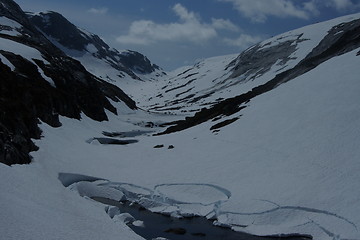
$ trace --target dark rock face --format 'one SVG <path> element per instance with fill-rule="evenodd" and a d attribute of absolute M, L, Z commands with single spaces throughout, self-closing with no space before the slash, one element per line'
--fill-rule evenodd
<path fill-rule="evenodd" d="M 18 4 L 11 0 L 1 0 L 0 11 L 0 15 L 3 16 L 9 17 L 9 18 L 14 20 L 20 23 L 25 27 L 27 28 L 31 28 L 33 27 L 28 20 L 26 16 L 27 15 L 24 15 L 21 9 Z"/>
<path fill-rule="evenodd" d="M 76 50 L 80 52 L 86 52 L 88 44 L 92 44 L 96 48 L 96 52 L 90 53 L 95 57 L 101 59 L 119 71 L 127 73 L 130 76 L 135 79 L 140 80 L 136 73 L 147 74 L 161 69 L 156 65 L 151 63 L 150 60 L 143 55 L 137 52 L 129 50 L 121 53 L 114 49 L 109 47 L 99 36 L 85 32 L 77 27 L 60 14 L 55 12 L 48 12 L 35 15 L 33 14 L 28 14 L 29 20 L 49 38 L 53 41 L 55 41 L 64 47 L 69 49 Z"/>
<path fill-rule="evenodd" d="M 285 64 L 290 58 L 289 56 L 296 51 L 297 45 L 299 43 L 306 40 L 302 39 L 302 34 L 299 34 L 295 40 L 289 40 L 276 45 L 270 47 L 262 46 L 258 44 L 246 51 L 242 53 L 233 61 L 226 67 L 232 69 L 232 75 L 228 78 L 235 78 L 243 75 L 243 81 L 248 76 L 254 75 L 256 77 L 260 76 L 269 71 L 272 66 L 278 61 L 281 60 L 278 64 Z"/>
<path fill-rule="evenodd" d="M 228 125 L 238 120 L 239 118 L 237 117 L 235 118 L 229 119 L 222 122 L 216 124 L 211 127 L 210 130 L 216 130 L 223 127 Z"/>
<path fill-rule="evenodd" d="M 21 164 L 30 162 L 31 160 L 28 154 L 31 151 L 38 150 L 30 138 L 35 138 L 39 139 L 41 135 L 41 131 L 37 126 L 39 122 L 38 119 L 37 112 L 43 112 L 39 109 L 46 106 L 46 104 L 41 104 L 38 109 L 35 109 L 34 102 L 39 100 L 33 98 L 32 90 L 46 93 L 47 86 L 45 82 L 40 80 L 40 86 L 35 89 L 33 84 L 30 84 L 29 79 L 21 76 L 17 76 L 6 66 L 0 63 L 1 76 L 0 103 L 0 162 L 10 165 L 16 163 Z M 55 126 L 60 124 L 56 118 L 55 120 L 51 114 L 46 116 L 48 122 Z M 39 79 L 34 80 L 36 84 Z M 46 101 L 47 93 L 44 100 Z"/>
<path fill-rule="evenodd" d="M 137 140 L 122 140 L 111 138 L 107 138 L 102 137 L 98 138 L 94 138 L 90 140 L 89 141 L 90 144 L 93 140 L 97 140 L 100 144 L 109 145 L 126 145 L 136 143 L 139 141 Z"/>
<path fill-rule="evenodd" d="M 121 59 L 122 64 L 127 67 L 133 70 L 134 72 L 143 74 L 150 73 L 156 70 L 160 70 L 160 67 L 156 65 L 151 63 L 150 60 L 143 55 L 139 53 L 134 51 L 128 50 L 127 52 L 122 54 Z"/>
<path fill-rule="evenodd" d="M 31 22 L 45 33 L 50 36 L 55 38 L 62 46 L 67 46 L 71 49 L 81 51 L 85 50 L 85 46 L 90 43 L 90 39 L 83 37 L 77 27 L 68 21 L 61 15 L 55 12 L 49 12 L 44 14 L 38 15 L 29 15 Z"/>
<path fill-rule="evenodd" d="M 38 50 L 44 59 L 35 59 L 31 62 L 21 56 L 5 50 L 0 50 L 0 54 L 6 58 L 15 68 L 14 71 L 0 60 L 0 162 L 7 164 L 7 165 L 29 163 L 31 159 L 28 153 L 37 149 L 30 138 L 38 139 L 42 136 L 38 125 L 40 120 L 54 127 L 60 127 L 59 115 L 71 118 L 80 119 L 82 113 L 95 120 L 100 121 L 108 120 L 104 108 L 116 114 L 116 108 L 109 102 L 108 98 L 116 102 L 123 101 L 131 110 L 136 108 L 135 102 L 128 97 L 122 90 L 93 76 L 77 61 L 67 56 L 44 37 L 30 22 L 18 5 L 11 0 L 2 0 L 0 6 L 0 14 L 17 22 L 22 25 L 21 35 L 15 36 L 0 34 L 0 38 L 10 40 Z M 53 81 L 54 86 L 45 79 L 40 70 Z"/>
<path fill-rule="evenodd" d="M 158 145 L 155 145 L 154 148 L 163 148 L 165 146 L 162 144 Z"/>

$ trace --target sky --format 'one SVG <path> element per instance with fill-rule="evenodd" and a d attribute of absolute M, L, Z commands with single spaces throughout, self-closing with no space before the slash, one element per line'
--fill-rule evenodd
<path fill-rule="evenodd" d="M 21 6 L 24 11 L 40 12 L 49 10 L 59 12 L 77 26 L 100 36 L 108 45 L 121 51 L 127 49 L 137 51 L 148 57 L 152 62 L 169 71 L 185 65 L 191 65 L 202 59 L 215 56 L 240 53 L 247 48 L 260 41 L 268 38 L 303 26 L 349 14 L 360 12 L 360 0 L 102 0 L 31 0 L 14 0 Z"/>

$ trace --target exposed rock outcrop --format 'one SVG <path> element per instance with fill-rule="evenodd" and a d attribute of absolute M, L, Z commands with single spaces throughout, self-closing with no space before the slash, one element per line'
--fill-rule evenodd
<path fill-rule="evenodd" d="M 77 61 L 65 55 L 61 50 L 56 47 L 33 26 L 25 14 L 16 3 L 10 0 L 2 0 L 0 6 L 0 15 L 21 24 L 21 28 L 16 28 L 17 34 L 0 33 L 0 40 L 12 42 L 25 49 L 31 49 L 40 53 L 41 57 L 30 58 L 21 54 L 16 54 L 3 48 L 0 54 L 12 65 L 13 69 L 0 60 L 0 65 L 1 82 L 0 89 L 0 162 L 10 165 L 15 164 L 29 163 L 31 159 L 28 153 L 37 149 L 31 140 L 33 138 L 38 140 L 41 136 L 41 132 L 38 126 L 40 120 L 54 127 L 60 127 L 59 115 L 79 119 L 82 113 L 97 121 L 104 121 L 108 119 L 104 109 L 106 109 L 116 114 L 118 110 L 110 103 L 109 98 L 115 102 L 122 101 L 131 109 L 136 109 L 135 102 L 131 99 L 119 88 L 97 78 L 91 74 Z"/>

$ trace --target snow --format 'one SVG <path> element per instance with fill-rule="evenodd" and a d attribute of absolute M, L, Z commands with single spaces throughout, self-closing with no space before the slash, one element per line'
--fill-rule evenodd
<path fill-rule="evenodd" d="M 72 49 L 69 49 L 60 44 L 58 41 L 50 36 L 46 37 L 56 46 L 68 55 L 77 60 L 80 61 L 87 71 L 91 73 L 101 79 L 111 83 L 121 88 L 126 84 L 130 84 L 128 83 L 137 80 L 132 79 L 129 75 L 114 68 L 109 64 L 109 60 L 100 59 L 94 56 L 97 52 L 96 47 L 92 44 L 88 44 L 86 47 L 86 51 L 80 51 Z M 91 36 L 91 34 L 80 28 L 82 34 Z"/>
<path fill-rule="evenodd" d="M 23 44 L 12 41 L 7 39 L 1 38 L 0 39 L 0 49 L 6 51 L 19 55 L 33 63 L 34 65 L 38 67 L 38 70 L 42 77 L 47 81 L 48 81 L 51 86 L 55 87 L 55 84 L 51 78 L 47 77 L 41 68 L 36 63 L 33 59 L 37 59 L 42 61 L 46 64 L 49 64 L 49 62 L 43 58 L 40 52 L 36 49 L 30 47 Z M 11 64 L 7 66 L 11 67 L 13 65 Z"/>
<path fill-rule="evenodd" d="M 218 135 L 214 135 L 208 130 L 211 123 L 202 125 L 177 134 L 158 137 L 138 136 L 139 143 L 125 146 L 90 145 L 85 142 L 88 138 L 100 135 L 102 131 L 116 131 L 124 129 L 140 129 L 131 115 L 111 116 L 110 122 L 98 123 L 83 117 L 82 121 L 62 118 L 63 127 L 55 128 L 42 124 L 44 139 L 37 142 L 41 149 L 33 154 L 35 162 L 28 166 L 1 167 L 1 187 L 7 194 L 1 196 L 1 203 L 6 205 L 3 221 L 18 218 L 13 216 L 22 216 L 19 223 L 32 227 L 21 231 L 17 237 L 27 236 L 42 239 L 37 231 L 40 225 L 49 231 L 60 222 L 63 230 L 55 234 L 64 234 L 63 239 L 73 233 L 71 223 L 77 220 L 78 228 L 95 228 L 94 224 L 105 229 L 101 236 L 92 234 L 88 239 L 111 239 L 120 232 L 131 239 L 135 236 L 124 226 L 115 230 L 114 223 L 108 220 L 103 209 L 65 189 L 57 178 L 58 172 L 68 172 L 89 175 L 123 183 L 118 185 L 131 192 L 145 196 L 156 190 L 168 198 L 165 205 L 153 210 L 168 212 L 176 211 L 185 215 L 193 210 L 206 215 L 212 208 L 200 211 L 195 203 L 209 204 L 214 201 L 223 200 L 217 210 L 219 223 L 249 225 L 245 228 L 235 227 L 240 230 L 256 234 L 285 234 L 294 233 L 311 234 L 317 239 L 332 239 L 323 229 L 330 231 L 344 239 L 358 239 L 359 235 L 357 227 L 360 223 L 358 202 L 360 198 L 358 173 L 360 169 L 358 158 L 360 154 L 357 144 L 360 140 L 359 134 L 360 110 L 357 102 L 360 85 L 357 80 L 359 59 L 355 51 L 327 62 L 311 72 L 253 100 L 239 121 L 222 129 Z M 156 121 L 174 116 L 149 115 L 141 112 L 134 113 L 137 118 Z M 159 143 L 174 144 L 173 150 L 152 148 Z M 15 226 L 9 227 L 3 236 L 13 236 Z M 219 186 L 232 194 L 227 194 L 209 184 Z M 36 222 L 31 216 L 27 208 L 36 213 Z M 340 98 L 333 97 L 340 92 L 347 92 Z M 179 202 L 193 203 L 191 206 L 181 206 Z M 68 152 L 65 158 L 62 152 Z M 107 190 L 101 194 L 110 194 Z M 56 220 L 51 217 L 57 215 Z"/>
<path fill-rule="evenodd" d="M 98 208 L 90 201 L 83 199 L 76 195 L 72 194 L 59 183 L 56 178 L 49 178 L 50 173 L 39 165 L 8 167 L 0 164 L 1 180 L 0 187 L 3 193 L 0 195 L 1 209 L 1 239 L 27 239 L 31 240 L 48 239 L 80 239 L 84 240 L 91 239 L 143 239 L 127 229 L 126 225 L 120 222 L 116 223 L 100 208 Z"/>
<path fill-rule="evenodd" d="M 174 200 L 185 203 L 189 203 L 189 199 L 191 199 L 191 203 L 197 203 L 206 205 L 207 204 L 211 204 L 223 200 L 227 200 L 230 196 L 229 192 L 220 188 L 216 186 L 201 184 L 193 184 L 187 183 L 185 184 L 162 184 L 155 187 L 155 191 L 162 196 L 166 196 L 166 198 Z"/>
<path fill-rule="evenodd" d="M 290 82 L 267 94 L 262 95 L 252 101 L 249 108 L 244 109 L 242 118 L 233 125 L 242 136 L 247 136 L 246 140 L 240 141 L 238 137 L 231 133 L 234 129 L 230 126 L 222 130 L 218 137 L 225 136 L 227 142 L 240 142 L 239 151 L 242 156 L 247 156 L 241 165 L 245 171 L 241 172 L 242 180 L 248 184 L 238 186 L 236 190 L 251 198 L 239 200 L 238 204 L 242 205 L 243 201 L 248 202 L 240 212 L 260 212 L 265 210 L 249 210 L 258 204 L 251 204 L 254 200 L 249 199 L 265 199 L 273 202 L 267 210 L 275 209 L 274 214 L 270 213 L 253 215 L 249 222 L 264 222 L 268 218 L 291 216 L 289 209 L 297 209 L 301 206 L 324 211 L 323 215 L 315 211 L 302 217 L 296 217 L 298 223 L 300 218 L 310 228 L 317 224 L 346 238 L 359 238 L 358 231 L 351 223 L 358 225 L 360 209 L 356 203 L 360 198 L 357 190 L 359 181 L 357 173 L 360 169 L 360 165 L 357 160 L 360 154 L 356 146 L 360 139 L 359 130 L 360 110 L 356 100 L 360 85 L 357 76 L 359 72 L 355 70 L 360 61 L 355 51 L 343 56 L 335 58 L 325 63 L 316 69 Z M 262 226 L 249 226 L 249 232 L 267 232 L 271 231 L 275 234 L 278 230 L 273 226 L 261 231 Z M 289 224 L 288 220 L 281 219 L 282 224 Z M 346 92 L 341 98 L 333 97 Z M 256 192 L 252 188 L 252 183 L 257 186 Z M 254 172 L 258 173 L 254 176 L 248 174 Z M 336 218 L 333 214 L 344 217 Z"/>
<path fill-rule="evenodd" d="M 132 193 L 144 201 L 153 191 L 166 196 L 165 201 L 151 210 L 186 215 L 192 212 L 204 215 L 216 210 L 219 224 L 248 226 L 233 228 L 255 234 L 286 234 L 297 233 L 313 235 L 315 239 L 331 239 L 329 232 L 339 235 L 341 239 L 358 239 L 359 214 L 359 176 L 360 166 L 358 160 L 360 153 L 357 144 L 360 140 L 360 110 L 357 102 L 360 85 L 358 81 L 360 58 L 356 56 L 357 50 L 324 63 L 314 70 L 251 101 L 250 106 L 244 109 L 240 120 L 224 128 L 216 135 L 208 130 L 213 123 L 206 123 L 179 133 L 156 137 L 150 136 L 137 136 L 138 143 L 124 146 L 90 145 L 85 142 L 89 138 L 100 135 L 102 131 L 137 130 L 142 128 L 137 124 L 142 121 L 159 121 L 177 117 L 171 116 L 145 113 L 140 111 L 131 114 L 119 116 L 110 115 L 110 121 L 101 124 L 85 118 L 81 121 L 62 118 L 63 127 L 52 128 L 42 123 L 44 139 L 36 143 L 40 146 L 40 151 L 32 153 L 36 161 L 28 167 L 21 166 L 12 168 L 27 171 L 34 168 L 47 169 L 47 177 L 56 182 L 57 172 L 70 172 L 108 179 Z M 153 149 L 156 144 L 175 145 L 174 149 Z M 221 200 L 217 206 L 200 207 L 199 203 L 205 205 L 217 200 Z M 47 196 L 48 200 L 58 197 L 58 192 Z M 220 187 L 232 194 L 226 194 L 211 185 Z M 336 98 L 340 92 L 348 93 Z M 77 199 L 71 203 L 76 205 L 80 200 Z M 67 192 L 70 198 L 74 194 Z M 67 152 L 66 158 L 62 155 Z"/>
<path fill-rule="evenodd" d="M 114 216 L 116 223 L 118 220 L 118 222 L 127 224 L 130 223 L 134 222 L 135 220 L 135 218 L 129 214 L 127 213 L 123 213 L 119 214 L 115 216 Z"/>
<path fill-rule="evenodd" d="M 114 69 L 111 65 L 104 61 L 95 57 L 90 53 L 87 52 L 76 58 L 78 60 L 83 64 L 87 71 L 88 71 L 98 77 L 111 83 L 116 85 L 117 82 L 120 86 L 122 84 L 121 83 L 126 81 L 126 79 L 131 79 L 126 73 L 122 73 L 124 76 L 123 76 L 118 75 L 120 74 L 119 70 Z"/>
<path fill-rule="evenodd" d="M 9 67 L 10 67 L 11 71 L 14 71 L 15 70 L 15 66 L 4 56 L 1 54 L 0 53 L 0 58 L 1 62 Z"/>
<path fill-rule="evenodd" d="M 246 92 L 259 85 L 265 83 L 280 73 L 292 68 L 307 56 L 312 49 L 317 46 L 322 39 L 333 26 L 343 22 L 349 22 L 359 18 L 360 14 L 355 14 L 324 22 L 318 23 L 275 36 L 260 43 L 260 47 L 258 50 L 276 46 L 287 41 L 295 41 L 296 49 L 283 64 L 281 59 L 271 66 L 270 70 L 262 74 L 255 73 L 248 75 L 244 74 L 234 79 L 228 79 L 231 73 L 230 69 L 225 70 L 227 67 L 238 55 L 230 55 L 210 58 L 202 60 L 193 66 L 180 68 L 159 79 L 156 83 L 123 84 L 121 87 L 134 98 L 140 107 L 146 109 L 159 112 L 171 112 L 179 114 L 188 114 L 188 112 L 198 111 L 204 107 L 210 106 L 222 98 L 230 98 Z M 188 83 L 194 79 L 195 81 Z"/>
<path fill-rule="evenodd" d="M 84 182 L 77 182 L 70 186 L 71 190 L 76 190 L 81 196 L 94 197 L 94 196 L 99 197 L 107 198 L 119 201 L 123 200 L 124 196 L 122 192 L 117 190 L 113 188 L 109 188 L 100 186 L 96 186 L 94 183 Z"/>
<path fill-rule="evenodd" d="M 165 109 L 181 106 L 181 110 L 173 112 L 180 113 L 186 110 L 186 111 L 199 110 L 201 102 L 194 104 L 190 103 L 186 104 L 182 102 L 178 104 L 174 103 L 172 100 L 181 99 L 195 92 L 197 96 L 204 95 L 210 92 L 212 92 L 217 88 L 217 84 L 231 75 L 229 72 L 224 72 L 224 70 L 229 63 L 237 57 L 237 54 L 229 54 L 231 55 L 209 58 L 204 60 L 191 67 L 183 67 L 169 73 L 165 76 L 159 77 L 156 82 L 148 82 L 122 85 L 126 92 L 130 94 L 139 104 L 138 105 L 142 108 L 148 109 L 156 106 Z M 159 94 L 163 97 L 154 97 Z M 218 97 L 213 97 L 210 99 L 214 100 Z M 195 79 L 197 81 L 191 81 Z"/>
<path fill-rule="evenodd" d="M 43 78 L 44 79 L 53 87 L 56 87 L 56 85 L 52 79 L 46 75 L 42 69 L 40 68 L 42 67 L 38 67 L 38 70 L 41 75 Z"/>
<path fill-rule="evenodd" d="M 21 29 L 23 27 L 18 23 L 8 18 L 3 16 L 0 16 L 0 25 L 2 25 L 11 29 L 13 30 L 9 30 L 1 29 L 0 27 L 0 33 L 12 36 L 17 36 L 21 34 L 17 31 L 17 29 Z"/>
<path fill-rule="evenodd" d="M 144 222 L 142 221 L 136 220 L 132 222 L 132 225 L 139 227 L 145 227 Z"/>
<path fill-rule="evenodd" d="M 220 129 L 216 134 L 208 129 L 217 122 L 207 122 L 181 132 L 161 136 L 139 135 L 124 138 L 139 142 L 127 145 L 88 144 L 86 140 L 104 136 L 102 132 L 162 131 L 158 124 L 179 119 L 183 116 L 127 110 L 122 103 L 111 102 L 120 110 L 118 117 L 108 111 L 109 122 L 96 122 L 83 115 L 81 121 L 61 117 L 62 127 L 53 128 L 44 123 L 40 125 L 43 132 L 42 140 L 34 140 L 41 150 L 32 153 L 34 160 L 30 165 L 0 166 L 0 188 L 4 194 L 0 194 L 1 214 L 0 222 L 2 239 L 66 239 L 142 239 L 126 226 L 125 221 L 133 221 L 129 215 L 117 212 L 116 208 L 104 206 L 88 198 L 98 196 L 118 200 L 124 198 L 141 203 L 152 211 L 170 214 L 177 217 L 195 214 L 218 219 L 214 224 L 230 226 L 235 230 L 260 235 L 275 235 L 306 234 L 320 240 L 347 239 L 360 239 L 360 175 L 360 147 L 359 65 L 360 59 L 357 49 L 346 54 L 330 59 L 311 71 L 251 100 L 245 109 L 230 118 L 239 117 L 238 121 Z M 222 74 L 229 74 L 223 69 L 236 55 L 204 60 L 184 75 L 198 73 L 204 81 L 197 86 L 199 91 L 211 86 L 208 76 L 217 77 L 222 81 Z M 128 83 L 127 90 L 144 102 L 149 95 L 141 96 L 146 91 L 155 94 L 170 79 L 165 78 L 153 83 Z M 0 38 L 0 49 L 5 47 L 30 59 L 42 56 L 37 50 Z M 250 86 L 258 84 L 275 75 L 278 68 L 274 66 L 269 72 L 253 82 L 233 86 L 234 92 L 215 95 L 226 97 L 246 91 Z M 175 149 L 153 148 L 161 143 L 165 146 L 173 145 Z M 154 122 L 155 128 L 145 127 L 147 122 Z M 173 95 L 168 93 L 163 100 L 171 100 Z M 173 78 L 187 69 L 180 69 Z M 297 54 L 301 52 L 306 47 L 300 46 Z M 138 226 L 142 223 L 134 221 Z"/>
<path fill-rule="evenodd" d="M 125 72 L 118 70 L 112 66 L 117 65 L 123 66 L 120 62 L 120 58 L 117 54 L 122 55 L 127 55 L 131 53 L 127 50 L 119 53 L 119 51 L 113 48 L 108 49 L 115 54 L 115 58 L 118 62 L 115 61 L 109 57 L 103 58 L 99 58 L 98 54 L 98 50 L 95 45 L 90 43 L 85 46 L 85 50 L 81 51 L 73 49 L 70 49 L 64 46 L 56 39 L 50 36 L 43 33 L 54 45 L 60 49 L 66 54 L 71 57 L 81 62 L 85 69 L 91 73 L 99 78 L 117 86 L 126 91 L 127 90 L 126 86 L 130 85 L 133 86 L 132 82 L 137 82 L 152 81 L 163 75 L 162 70 L 156 70 L 149 74 L 143 74 L 137 73 L 136 75 L 142 80 L 135 80 Z M 95 35 L 83 29 L 78 28 L 82 36 L 86 38 L 93 38 Z"/>
<path fill-rule="evenodd" d="M 93 44 L 89 44 L 86 46 L 86 50 L 90 53 L 97 53 L 98 51 L 98 50 Z"/>

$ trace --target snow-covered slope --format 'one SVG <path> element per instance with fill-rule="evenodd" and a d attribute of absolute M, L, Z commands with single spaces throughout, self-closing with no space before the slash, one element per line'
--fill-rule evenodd
<path fill-rule="evenodd" d="M 250 90 L 255 87 L 265 83 L 279 74 L 293 68 L 299 63 L 307 57 L 310 53 L 323 39 L 331 28 L 341 22 L 350 22 L 360 16 L 356 14 L 325 22 L 319 23 L 278 35 L 257 44 L 244 51 L 239 55 L 232 55 L 216 57 L 203 60 L 191 67 L 184 67 L 169 73 L 155 84 L 148 84 L 143 87 L 136 86 L 132 89 L 127 87 L 127 91 L 138 103 L 142 107 L 153 111 L 164 112 L 171 112 L 183 113 L 197 111 L 204 107 L 208 107 L 224 99 L 237 96 Z M 342 35 L 341 31 L 339 28 L 338 37 Z M 149 92 L 148 89 L 154 89 Z"/>
<path fill-rule="evenodd" d="M 239 54 L 232 54 L 232 55 L 209 58 L 202 61 L 190 67 L 183 67 L 178 69 L 163 76 L 157 81 L 153 83 L 147 83 L 127 85 L 126 90 L 137 102 L 141 107 L 152 111 L 163 112 L 183 113 L 197 111 L 201 108 L 212 104 L 227 96 L 228 89 L 221 89 L 222 81 L 230 76 L 231 72 L 225 69 Z"/>
<path fill-rule="evenodd" d="M 48 11 L 50 12 L 32 13 L 28 13 L 28 16 L 31 21 L 49 40 L 63 51 L 69 56 L 79 60 L 86 68 L 89 72 L 102 79 L 112 83 L 120 85 L 137 80 L 145 81 L 146 80 L 154 80 L 154 78 L 161 76 L 165 74 L 159 66 L 151 63 L 149 59 L 140 53 L 129 50 L 119 51 L 110 47 L 98 36 L 75 26 L 59 13 Z"/>
<path fill-rule="evenodd" d="M 137 82 L 127 87 L 143 107 L 152 107 L 160 113 L 131 110 L 122 102 L 108 101 L 117 111 L 104 110 L 109 121 L 96 121 L 82 113 L 79 119 L 58 116 L 62 126 L 54 127 L 41 118 L 42 139 L 34 140 L 39 150 L 31 153 L 34 160 L 30 165 L 0 166 L 1 237 L 5 239 L 140 239 L 124 222 L 125 215 L 116 209 L 93 201 L 90 197 L 105 197 L 116 201 L 123 199 L 137 202 L 152 211 L 168 214 L 176 217 L 198 215 L 213 219 L 215 224 L 261 236 L 300 235 L 322 240 L 349 239 L 360 239 L 360 148 L 360 107 L 359 103 L 360 81 L 360 15 L 356 14 L 296 30 L 260 43 L 239 55 L 207 59 L 192 67 L 180 69 L 171 76 L 150 84 Z M 1 66 L 7 73 L 15 72 L 18 66 L 1 52 Z M 5 18 L 7 36 L 17 35 L 19 20 Z M 33 65 L 38 63 L 39 53 L 27 46 L 21 52 Z M 180 121 L 184 116 L 176 114 L 183 111 L 197 110 L 197 114 Z M 151 135 L 163 132 L 170 121 L 173 125 L 167 131 L 171 134 Z M 191 103 L 180 99 L 191 93 Z M 7 37 L 0 46 L 10 48 Z M 162 109 L 173 114 L 162 114 Z M 168 103 L 177 98 L 179 102 Z M 182 107 L 174 110 L 164 108 Z M 55 88 L 43 80 L 51 88 Z"/>
<path fill-rule="evenodd" d="M 34 153 L 35 163 L 27 168 L 16 168 L 10 171 L 27 171 L 36 172 L 45 169 L 58 193 L 47 196 L 52 208 L 58 206 L 50 199 L 59 197 L 60 193 L 69 197 L 75 192 L 63 192 L 61 185 L 56 183 L 57 173 L 76 173 L 110 180 L 109 184 L 102 182 L 101 187 L 107 186 L 120 188 L 128 185 L 124 194 L 134 193 L 128 197 L 155 211 L 184 215 L 194 213 L 217 218 L 219 224 L 230 225 L 237 230 L 259 235 L 297 234 L 310 235 L 315 239 L 359 239 L 360 211 L 359 149 L 360 109 L 357 99 L 360 86 L 358 79 L 360 59 L 356 50 L 323 63 L 316 69 L 253 100 L 251 106 L 243 110 L 239 120 L 215 133 L 208 131 L 213 123 L 209 122 L 175 134 L 156 136 L 135 136 L 139 142 L 125 146 L 114 145 L 88 144 L 86 140 L 101 136 L 103 131 L 110 132 L 135 130 L 150 130 L 139 126 L 142 121 L 166 120 L 165 116 L 153 115 L 117 117 L 104 125 L 88 119 L 81 121 L 62 119 L 63 127 L 55 129 L 43 124 L 44 139 L 37 143 L 41 150 Z M 95 204 L 79 198 L 72 200 L 72 204 Z M 9 207 L 6 213 L 25 211 L 26 204 L 23 209 L 14 210 Z M 210 185 L 219 186 L 226 191 L 220 192 Z M 164 148 L 153 148 L 162 143 Z M 94 205 L 94 210 L 105 209 Z M 345 92 L 341 97 L 333 97 Z M 175 149 L 167 149 L 172 144 Z"/>

